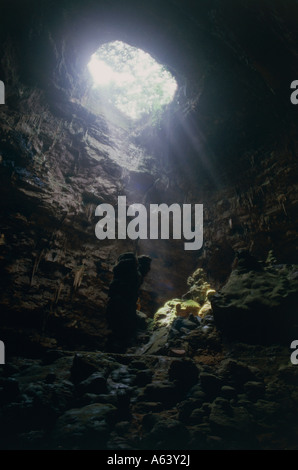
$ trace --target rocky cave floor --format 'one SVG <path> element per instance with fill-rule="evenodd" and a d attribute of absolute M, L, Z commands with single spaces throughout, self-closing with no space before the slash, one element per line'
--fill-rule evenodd
<path fill-rule="evenodd" d="M 278 345 L 263 346 L 224 341 L 214 325 L 212 315 L 208 315 L 198 326 L 184 318 L 170 340 L 158 354 L 146 354 L 142 348 L 150 336 L 147 331 L 139 331 L 138 344 L 123 353 L 113 353 L 97 351 L 72 351 L 45 348 L 38 358 L 13 357 L 0 369 L 1 417 L 1 449 L 69 449 L 152 450 L 297 449 L 298 426 L 296 419 L 298 404 L 298 367 L 290 363 L 290 347 Z"/>

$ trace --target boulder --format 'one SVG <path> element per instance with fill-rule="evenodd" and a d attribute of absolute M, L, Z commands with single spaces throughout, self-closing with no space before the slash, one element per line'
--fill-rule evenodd
<path fill-rule="evenodd" d="M 248 271 L 243 264 L 232 272 L 225 286 L 216 294 L 212 297 L 211 301 L 216 327 L 223 332 L 227 339 L 259 344 L 269 344 L 282 341 L 286 343 L 295 337 L 295 326 L 297 322 L 298 280 L 296 274 L 298 267 L 293 265 L 279 265 L 256 269 L 249 269 L 254 265 L 250 262 Z"/>
<path fill-rule="evenodd" d="M 90 376 L 79 384 L 77 388 L 80 393 L 86 393 L 101 394 L 106 392 L 107 390 L 107 381 L 103 374 L 99 372 L 95 372 Z"/>
<path fill-rule="evenodd" d="M 206 393 L 207 397 L 216 397 L 219 392 L 222 385 L 222 382 L 220 378 L 215 375 L 205 372 L 201 372 L 200 377 L 201 384 L 202 390 Z"/>
<path fill-rule="evenodd" d="M 188 390 L 197 383 L 199 374 L 199 370 L 193 361 L 189 359 L 174 359 L 171 364 L 168 373 L 170 381 L 176 381 L 179 385 L 181 389 Z"/>

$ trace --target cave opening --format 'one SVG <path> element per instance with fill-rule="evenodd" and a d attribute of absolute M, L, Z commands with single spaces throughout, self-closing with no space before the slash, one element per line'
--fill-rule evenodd
<path fill-rule="evenodd" d="M 115 107 L 122 113 L 129 118 L 135 121 L 145 117 L 151 116 L 154 122 L 161 115 L 167 105 L 173 101 L 177 88 L 177 82 L 170 72 L 163 65 L 159 63 L 149 54 L 141 49 L 129 45 L 118 40 L 102 44 L 92 55 L 88 64 L 88 69 L 93 81 L 93 85 L 90 95 L 89 100 L 100 101 Z"/>

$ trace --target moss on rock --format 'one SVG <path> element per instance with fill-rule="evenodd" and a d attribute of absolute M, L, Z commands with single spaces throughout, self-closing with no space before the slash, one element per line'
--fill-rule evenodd
<path fill-rule="evenodd" d="M 191 314 L 198 316 L 201 309 L 201 305 L 191 299 L 189 300 L 173 299 L 168 301 L 155 313 L 153 323 L 153 328 L 158 328 L 162 326 L 170 326 L 177 316 L 182 317 L 187 317 Z"/>
<path fill-rule="evenodd" d="M 216 292 L 211 286 L 207 280 L 206 272 L 201 268 L 199 268 L 188 278 L 187 283 L 189 287 L 190 287 L 188 291 L 183 297 L 185 299 L 189 299 L 199 304 L 200 308 L 197 315 L 201 317 L 212 313 L 212 306 L 210 301 Z"/>

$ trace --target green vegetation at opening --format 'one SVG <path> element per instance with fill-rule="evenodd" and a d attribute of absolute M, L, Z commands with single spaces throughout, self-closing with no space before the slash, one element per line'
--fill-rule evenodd
<path fill-rule="evenodd" d="M 114 106 L 131 119 L 139 119 L 145 116 L 159 116 L 165 106 L 169 104 L 173 99 L 177 88 L 177 84 L 173 76 L 162 65 L 158 63 L 147 53 L 141 50 L 119 41 L 112 42 L 103 44 L 92 56 L 88 64 L 88 68 L 93 80 L 93 92 L 107 102 Z"/>

